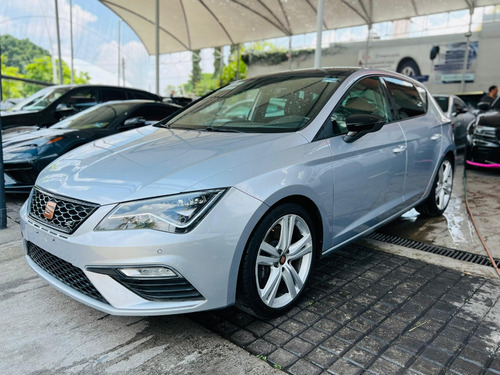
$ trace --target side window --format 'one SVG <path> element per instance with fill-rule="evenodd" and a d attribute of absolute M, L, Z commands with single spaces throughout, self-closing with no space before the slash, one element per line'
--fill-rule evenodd
<path fill-rule="evenodd" d="M 101 102 L 103 102 L 115 100 L 126 100 L 127 98 L 126 92 L 125 90 L 115 89 L 107 89 L 103 88 L 102 90 L 101 88 Z"/>
<path fill-rule="evenodd" d="M 91 107 L 97 104 L 96 90 L 92 88 L 80 88 L 71 91 L 68 96 L 61 101 L 61 104 L 65 104 L 66 106 L 74 108 L 77 112 Z"/>
<path fill-rule="evenodd" d="M 347 133 L 347 128 L 346 123 L 347 119 L 350 115 L 361 114 L 375 115 L 384 118 L 386 123 L 390 121 L 389 109 L 380 79 L 377 77 L 369 77 L 357 82 L 348 92 L 334 110 L 331 115 L 331 119 L 333 126 L 333 131 L 334 135 Z"/>
<path fill-rule="evenodd" d="M 402 80 L 389 77 L 384 77 L 389 91 L 394 103 L 396 113 L 400 120 L 419 116 L 425 114 L 426 110 L 426 102 L 427 98 L 425 90 L 421 89 L 422 93 L 417 90 L 414 85 L 409 82 Z"/>
<path fill-rule="evenodd" d="M 129 92 L 128 90 L 128 95 L 129 99 L 134 99 L 153 100 L 157 100 L 158 98 L 153 95 L 143 92 L 131 90 Z"/>
<path fill-rule="evenodd" d="M 127 117 L 130 118 L 142 117 L 149 123 L 153 123 L 161 120 L 168 116 L 177 111 L 177 109 L 168 107 L 158 106 L 144 106 L 131 113 L 131 115 Z"/>

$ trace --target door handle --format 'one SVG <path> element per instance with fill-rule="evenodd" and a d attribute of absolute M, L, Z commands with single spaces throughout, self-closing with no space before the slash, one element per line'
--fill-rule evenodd
<path fill-rule="evenodd" d="M 393 153 L 398 154 L 400 154 L 406 151 L 407 147 L 408 146 L 402 145 L 400 145 L 398 146 L 393 149 Z"/>
<path fill-rule="evenodd" d="M 433 141 L 437 141 L 441 139 L 442 135 L 441 137 L 441 134 L 433 134 L 435 135 L 431 136 L 431 140 Z"/>

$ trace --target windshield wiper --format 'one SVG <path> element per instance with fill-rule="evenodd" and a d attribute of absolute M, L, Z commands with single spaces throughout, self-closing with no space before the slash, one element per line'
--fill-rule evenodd
<path fill-rule="evenodd" d="M 221 126 L 215 126 L 217 127 L 209 126 L 204 129 L 205 131 L 214 132 L 225 132 L 240 133 L 244 133 L 244 132 L 233 128 L 229 128 Z"/>

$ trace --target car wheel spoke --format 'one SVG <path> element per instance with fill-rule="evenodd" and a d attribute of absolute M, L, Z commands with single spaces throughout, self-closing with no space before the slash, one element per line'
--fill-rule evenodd
<path fill-rule="evenodd" d="M 278 262 L 279 260 L 279 258 L 271 257 L 260 255 L 259 255 L 257 259 L 257 265 L 264 266 L 272 266 Z"/>
<path fill-rule="evenodd" d="M 259 291 L 262 298 L 269 306 L 273 306 L 274 302 L 279 286 L 281 282 L 281 271 L 277 268 L 272 268 L 271 273 L 267 282 L 265 286 Z"/>
<path fill-rule="evenodd" d="M 310 234 L 307 234 L 298 241 L 290 246 L 289 251 L 288 259 L 292 260 L 296 260 L 301 258 L 307 254 L 312 252 L 312 245 L 311 238 Z"/>
<path fill-rule="evenodd" d="M 303 287 L 304 283 L 304 282 L 295 269 L 291 264 L 287 263 L 285 270 L 289 273 L 293 280 L 294 285 L 296 285 L 299 290 Z"/>
<path fill-rule="evenodd" d="M 297 293 L 295 281 L 294 276 L 292 276 L 290 268 L 293 268 L 291 267 L 284 267 L 283 269 L 282 276 L 288 291 L 292 299 L 296 297 Z M 300 291 L 300 286 L 299 289 Z"/>
<path fill-rule="evenodd" d="M 265 252 L 274 257 L 277 259 L 279 259 L 280 255 L 278 249 L 273 246 L 265 241 L 264 240 L 260 246 L 260 250 Z"/>

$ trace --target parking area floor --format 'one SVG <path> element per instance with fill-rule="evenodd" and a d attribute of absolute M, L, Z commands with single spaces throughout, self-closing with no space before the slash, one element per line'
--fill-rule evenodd
<path fill-rule="evenodd" d="M 63 373 L 94 374 L 122 373 L 167 374 L 274 374 L 281 370 L 291 374 L 463 374 L 500 375 L 500 280 L 490 268 L 454 267 L 454 260 L 426 253 L 373 245 L 369 240 L 358 241 L 319 261 L 308 288 L 300 302 L 289 314 L 270 320 L 257 319 L 233 308 L 190 315 L 143 318 L 113 317 L 87 307 L 65 296 L 49 286 L 31 270 L 24 260 L 18 225 L 18 211 L 25 197 L 9 196 L 8 201 L 9 230 L 0 232 L 0 310 L 3 324 L 0 329 L 0 373 L 21 374 L 59 374 Z M 424 219 L 411 212 L 381 230 L 401 237 L 476 253 L 484 252 L 464 209 L 460 165 L 455 178 L 455 192 L 446 215 L 440 218 Z M 500 189 L 498 173 L 470 171 L 467 180 L 470 203 L 482 233 L 494 256 L 500 258 L 500 237 L 496 230 L 500 221 Z"/>
<path fill-rule="evenodd" d="M 313 276 L 311 286 L 298 306 L 285 316 L 270 320 L 260 320 L 234 309 L 195 315 L 195 320 L 257 356 L 292 374 L 359 374 L 364 372 L 378 374 L 500 374 L 500 281 L 468 275 L 419 261 L 374 250 L 358 245 L 351 245 L 329 257 L 323 259 Z"/>

